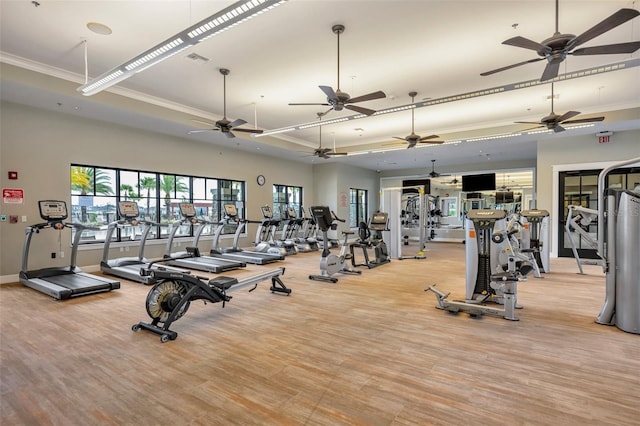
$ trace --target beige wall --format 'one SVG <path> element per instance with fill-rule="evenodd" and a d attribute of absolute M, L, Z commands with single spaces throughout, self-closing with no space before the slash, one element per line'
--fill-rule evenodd
<path fill-rule="evenodd" d="M 228 148 L 164 135 L 9 103 L 1 103 L 0 181 L 3 188 L 22 188 L 25 194 L 23 205 L 0 204 L 0 214 L 26 216 L 28 221 L 15 224 L 0 221 L 0 277 L 19 273 L 25 226 L 40 222 L 36 201 L 44 199 L 58 199 L 70 202 L 69 172 L 71 163 L 125 168 L 241 180 L 247 181 L 247 210 L 249 219 L 260 219 L 260 206 L 272 203 L 272 183 L 303 186 L 305 205 L 315 202 L 314 178 L 311 165 L 262 156 Z M 29 269 L 50 266 L 61 266 L 68 262 L 70 231 L 66 229 L 59 241 L 57 231 L 47 230 L 33 237 Z M 102 250 L 80 250 L 78 260 L 78 266 L 98 265 Z M 160 257 L 165 245 L 150 245 L 146 254 L 150 257 Z M 65 259 L 50 260 L 50 253 L 62 250 L 67 254 Z M 256 184 L 256 177 L 259 173 L 265 175 L 267 182 L 262 188 Z M 19 179 L 9 181 L 6 174 L 9 170 L 19 172 Z M 248 244 L 253 241 L 255 230 L 255 226 L 249 228 Z M 324 192 L 322 186 L 315 185 Z"/>
<path fill-rule="evenodd" d="M 329 206 L 340 218 L 349 219 L 349 190 L 353 188 L 367 190 L 369 195 L 368 203 L 369 207 L 369 214 L 373 213 L 379 206 L 379 189 L 378 174 L 374 171 L 357 167 L 345 165 L 340 163 L 327 163 L 314 165 L 314 181 L 316 198 L 318 203 Z M 347 229 L 348 221 L 347 224 L 338 226 L 338 232 Z"/>

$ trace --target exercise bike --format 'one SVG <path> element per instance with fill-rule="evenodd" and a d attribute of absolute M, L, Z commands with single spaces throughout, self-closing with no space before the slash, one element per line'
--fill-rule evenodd
<path fill-rule="evenodd" d="M 329 249 L 330 245 L 328 235 L 328 229 L 337 230 L 337 222 L 345 223 L 345 220 L 339 218 L 326 206 L 311 206 L 311 212 L 323 236 L 323 247 L 320 265 L 320 274 L 316 275 L 309 275 L 309 279 L 334 283 L 339 280 L 333 276 L 337 273 L 352 274 L 361 274 L 361 271 L 355 270 L 349 267 L 347 263 L 351 256 L 347 253 L 348 241 L 348 236 L 354 234 L 352 231 L 341 231 L 344 237 L 339 256 L 332 254 Z"/>
<path fill-rule="evenodd" d="M 272 284 L 269 291 L 289 295 L 292 291 L 281 281 L 280 276 L 284 274 L 284 268 L 279 268 L 240 280 L 236 278 L 225 276 L 220 276 L 212 278 L 177 272 L 151 268 L 152 263 L 165 261 L 161 259 L 150 263 L 148 268 L 141 268 L 140 275 L 149 277 L 155 284 L 149 292 L 146 299 L 146 311 L 152 319 L 152 323 L 140 322 L 131 327 L 134 332 L 144 329 L 160 335 L 160 341 L 164 343 L 177 338 L 178 333 L 169 329 L 172 323 L 181 318 L 187 311 L 192 301 L 199 300 L 214 303 L 222 302 L 222 308 L 232 297 L 227 294 L 230 289 L 248 285 L 253 285 L 248 292 L 254 291 L 260 281 L 271 279 Z M 195 248 L 188 247 L 187 251 L 191 251 Z"/>

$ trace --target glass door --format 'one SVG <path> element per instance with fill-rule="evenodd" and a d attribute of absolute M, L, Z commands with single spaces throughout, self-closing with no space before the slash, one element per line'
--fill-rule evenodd
<path fill-rule="evenodd" d="M 583 170 L 581 171 L 569 171 L 559 173 L 559 189 L 558 211 L 561 212 L 558 228 L 558 239 L 559 243 L 558 252 L 558 257 L 573 257 L 570 239 L 572 237 L 580 257 L 586 259 L 598 259 L 596 252 L 581 234 L 574 231 L 570 234 L 566 232 L 565 227 L 568 217 L 569 205 L 578 206 L 597 211 L 599 195 L 597 189 L 597 181 L 600 170 Z M 607 178 L 606 187 L 610 188 L 640 191 L 640 169 L 636 168 L 614 170 Z M 581 228 L 593 241 L 597 241 L 597 215 L 590 217 L 586 220 L 582 221 Z"/>

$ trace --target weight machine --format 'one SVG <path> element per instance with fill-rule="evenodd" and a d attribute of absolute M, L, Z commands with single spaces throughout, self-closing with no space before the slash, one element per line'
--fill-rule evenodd
<path fill-rule="evenodd" d="M 525 250 L 531 250 L 533 254 L 536 264 L 540 271 L 546 273 L 550 272 L 549 220 L 550 216 L 548 210 L 532 209 L 522 211 L 521 216 L 524 220 L 524 230 L 522 240 L 522 248 Z"/>
<path fill-rule="evenodd" d="M 597 324 L 616 325 L 619 329 L 631 333 L 640 334 L 640 264 L 639 260 L 640 246 L 640 194 L 627 190 L 605 188 L 606 176 L 613 170 L 629 164 L 640 163 L 640 157 L 618 163 L 605 168 L 598 176 L 598 192 L 600 199 L 598 205 L 598 251 L 603 260 L 603 269 L 606 275 L 606 295 L 604 304 L 596 320 Z"/>
<path fill-rule="evenodd" d="M 577 246 L 572 234 L 578 234 L 581 242 L 585 243 L 591 249 L 598 251 L 598 241 L 591 236 L 584 228 L 589 226 L 598 217 L 598 211 L 580 206 L 574 205 L 568 206 L 567 219 L 565 225 L 565 231 L 572 249 L 573 254 L 579 269 L 579 274 L 584 274 L 582 264 L 591 264 L 602 265 L 602 260 L 589 260 L 581 259 L 579 254 Z"/>
<path fill-rule="evenodd" d="M 466 300 L 447 301 L 448 295 L 435 288 L 435 283 L 424 290 L 434 292 L 438 304 L 437 308 L 454 313 L 461 311 L 467 312 L 473 317 L 489 314 L 501 316 L 506 320 L 519 321 L 514 310 L 523 308 L 517 304 L 517 284 L 533 271 L 533 267 L 525 262 L 518 261 L 511 240 L 518 231 L 517 229 L 507 229 L 506 218 L 506 212 L 502 210 L 481 210 L 472 210 L 467 213 L 466 234 Z M 509 254 L 507 268 L 503 272 L 498 260 L 500 250 Z M 491 306 L 485 303 L 495 303 Z"/>

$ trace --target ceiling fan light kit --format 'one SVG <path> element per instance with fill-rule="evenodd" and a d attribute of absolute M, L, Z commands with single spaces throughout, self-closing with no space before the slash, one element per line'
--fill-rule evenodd
<path fill-rule="evenodd" d="M 289 105 L 296 106 L 328 106 L 332 107 L 327 112 L 332 110 L 337 111 L 341 111 L 345 109 L 351 110 L 367 116 L 373 115 L 377 111 L 352 104 L 378 99 L 385 98 L 386 94 L 382 91 L 377 91 L 353 98 L 348 94 L 340 90 L 340 34 L 344 32 L 345 26 L 341 24 L 332 25 L 332 32 L 337 35 L 337 87 L 335 90 L 329 86 L 318 86 L 327 97 L 326 103 L 289 103 Z"/>
<path fill-rule="evenodd" d="M 630 54 L 640 49 L 640 42 L 631 42 L 589 47 L 575 49 L 579 46 L 601 35 L 638 16 L 640 12 L 634 9 L 622 8 L 578 36 L 571 34 L 563 34 L 559 32 L 558 17 L 559 0 L 555 1 L 555 34 L 539 43 L 521 36 L 517 36 L 504 41 L 503 44 L 536 51 L 539 57 L 481 73 L 482 77 L 531 63 L 547 59 L 547 64 L 539 81 L 546 81 L 555 79 L 558 75 L 560 65 L 568 55 L 575 55 Z"/>
<path fill-rule="evenodd" d="M 199 120 L 192 120 L 192 121 L 204 124 L 210 126 L 215 126 L 209 129 L 193 130 L 188 132 L 188 134 L 198 133 L 212 131 L 219 131 L 229 138 L 234 138 L 235 136 L 232 131 L 256 134 L 262 133 L 262 130 L 256 129 L 244 129 L 237 127 L 247 123 L 244 119 L 237 119 L 231 123 L 226 116 L 226 76 L 230 74 L 230 70 L 225 68 L 220 68 L 219 71 L 223 78 L 223 118 L 214 123 L 210 123 Z"/>
<path fill-rule="evenodd" d="M 321 123 L 322 117 L 328 113 L 328 111 L 323 112 L 318 112 L 317 115 L 320 125 L 318 126 L 319 130 L 319 146 L 314 151 L 312 155 L 320 158 L 327 159 L 333 156 L 340 156 L 349 155 L 345 152 L 335 152 L 335 149 L 327 148 L 323 148 L 322 143 L 322 127 Z M 334 141 L 334 148 L 335 146 L 335 139 Z"/>
<path fill-rule="evenodd" d="M 76 89 L 82 94 L 88 96 L 95 94 L 132 76 L 178 53 L 215 35 L 250 19 L 257 15 L 273 9 L 288 0 L 241 0 L 173 36 L 126 62 L 104 73 Z"/>
<path fill-rule="evenodd" d="M 535 124 L 538 126 L 523 131 L 527 131 L 545 127 L 549 130 L 551 130 L 556 133 L 562 132 L 566 130 L 562 125 L 571 124 L 579 124 L 599 122 L 603 121 L 606 118 L 602 116 L 598 117 L 585 118 L 573 120 L 569 120 L 581 113 L 577 111 L 569 111 L 561 115 L 555 114 L 554 109 L 554 84 L 552 81 L 551 85 L 552 93 L 550 97 L 551 101 L 551 110 L 550 114 L 542 118 L 539 123 L 533 122 L 520 121 L 514 122 L 520 124 Z"/>
<path fill-rule="evenodd" d="M 393 138 L 403 140 L 407 142 L 407 149 L 415 147 L 418 143 L 439 144 L 445 143 L 441 140 L 433 140 L 440 137 L 436 135 L 432 135 L 424 137 L 415 134 L 415 108 L 411 108 L 412 121 L 411 134 L 403 138 L 401 137 L 395 137 Z M 411 104 L 415 104 L 415 97 L 417 94 L 417 92 L 413 91 L 408 94 L 412 100 Z"/>

